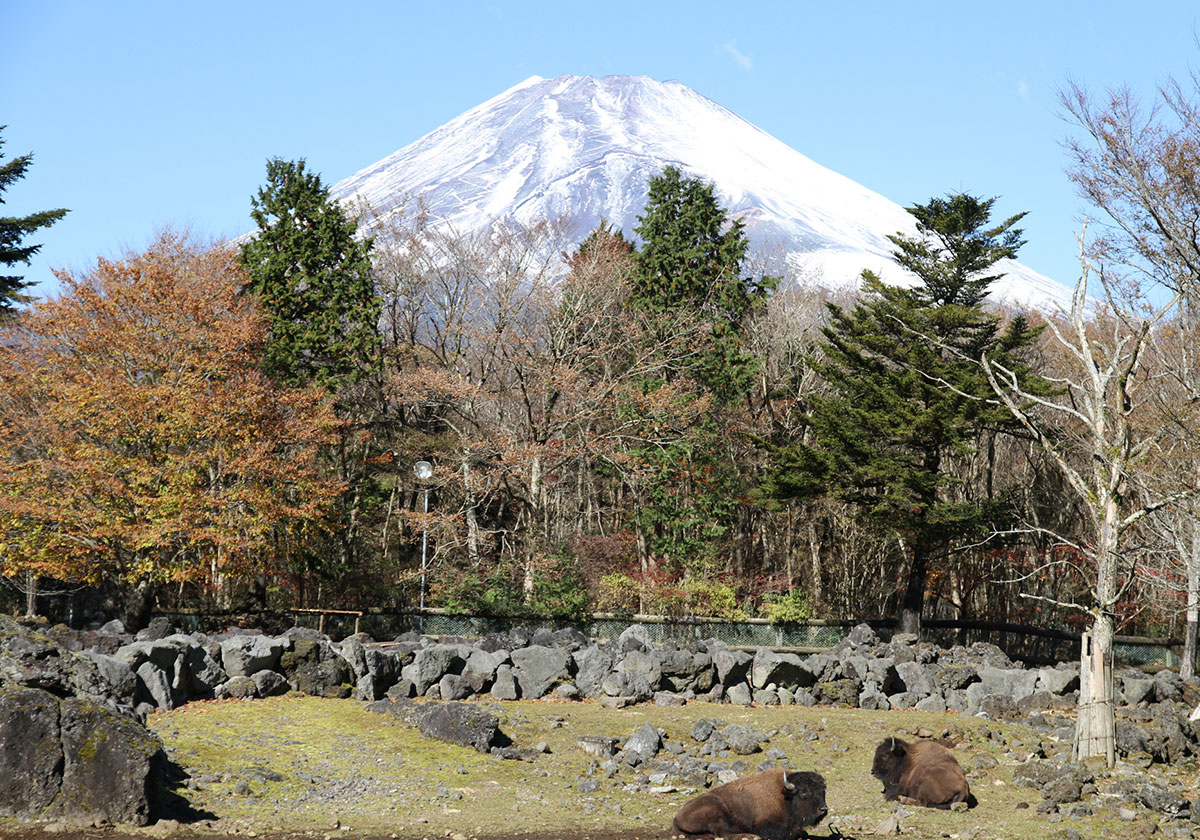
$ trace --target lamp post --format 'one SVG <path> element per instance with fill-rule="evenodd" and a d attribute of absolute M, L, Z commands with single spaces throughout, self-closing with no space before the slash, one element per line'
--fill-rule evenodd
<path fill-rule="evenodd" d="M 427 560 L 427 525 L 423 522 L 420 587 L 419 604 L 419 629 L 423 634 Z M 427 481 L 433 476 L 433 468 L 429 461 L 421 460 L 414 464 L 414 474 L 418 481 L 424 483 L 424 512 L 427 516 L 428 510 L 429 488 Z"/>

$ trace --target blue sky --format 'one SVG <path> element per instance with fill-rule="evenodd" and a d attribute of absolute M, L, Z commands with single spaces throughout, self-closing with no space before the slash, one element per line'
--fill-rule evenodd
<path fill-rule="evenodd" d="M 1061 142 L 1072 130 L 1060 117 L 1055 93 L 1072 79 L 1097 92 L 1126 84 L 1149 100 L 1167 76 L 1184 77 L 1199 64 L 1200 5 L 1193 0 L 1154 0 L 1141 6 L 1115 0 L 1012 2 L 623 2 L 305 2 L 0 0 L 0 109 L 5 159 L 30 151 L 36 155 L 30 174 L 1 195 L 5 216 L 64 206 L 72 213 L 28 240 L 44 246 L 25 274 L 40 295 L 55 291 L 50 267 L 87 268 L 96 258 L 143 246 L 165 224 L 220 238 L 248 231 L 250 198 L 262 181 L 268 157 L 303 158 L 332 185 L 529 76 L 635 74 L 678 80 L 757 125 L 807 156 L 906 206 L 957 190 L 998 197 L 998 215 L 1028 210 L 1024 263 L 1069 285 L 1077 275 L 1075 236 L 1083 206 L 1067 179 Z"/>

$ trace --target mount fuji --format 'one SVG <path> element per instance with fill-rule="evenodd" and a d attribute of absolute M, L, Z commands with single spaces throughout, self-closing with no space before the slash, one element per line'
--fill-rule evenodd
<path fill-rule="evenodd" d="M 379 217 L 402 212 L 416 198 L 432 224 L 471 234 L 502 221 L 527 226 L 543 221 L 567 220 L 577 243 L 604 219 L 630 236 L 644 207 L 649 179 L 670 165 L 712 183 L 724 208 L 744 223 L 752 254 L 771 271 L 832 289 L 856 285 L 862 269 L 870 268 L 889 282 L 908 285 L 916 280 L 892 262 L 889 233 L 917 234 L 914 219 L 902 206 L 811 160 L 730 111 L 677 82 L 660 82 L 644 76 L 560 76 L 549 80 L 534 76 L 468 111 L 406 147 L 333 186 L 331 196 L 348 204 L 366 203 Z M 992 286 L 991 296 L 1017 305 L 1048 310 L 1069 308 L 1072 291 L 1016 261 L 1004 260 L 996 267 L 1006 274 Z"/>

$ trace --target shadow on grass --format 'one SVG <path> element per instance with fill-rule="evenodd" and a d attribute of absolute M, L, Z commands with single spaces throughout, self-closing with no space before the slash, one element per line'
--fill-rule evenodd
<path fill-rule="evenodd" d="M 183 768 L 160 753 L 156 762 L 155 775 L 151 799 L 151 816 L 156 820 L 170 819 L 185 824 L 217 819 L 216 815 L 206 810 L 196 809 L 180 790 L 186 790 L 190 775 Z"/>

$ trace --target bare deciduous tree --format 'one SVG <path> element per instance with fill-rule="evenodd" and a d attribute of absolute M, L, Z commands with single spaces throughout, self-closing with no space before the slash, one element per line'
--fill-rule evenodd
<path fill-rule="evenodd" d="M 1092 626 L 1082 639 L 1079 710 L 1074 751 L 1078 759 L 1103 755 L 1111 767 L 1115 761 L 1115 727 L 1112 678 L 1113 641 L 1118 602 L 1134 578 L 1127 536 L 1147 515 L 1187 495 L 1194 489 L 1185 486 L 1166 496 L 1155 494 L 1146 480 L 1144 461 L 1165 432 L 1162 424 L 1145 424 L 1149 377 L 1145 365 L 1155 328 L 1177 306 L 1178 294 L 1156 307 L 1142 296 L 1130 301 L 1115 292 L 1129 288 L 1101 270 L 1097 279 L 1107 301 L 1089 318 L 1091 306 L 1086 293 L 1092 264 L 1086 256 L 1081 235 L 1081 275 L 1076 287 L 1072 309 L 1066 321 L 1051 320 L 1047 323 L 1053 341 L 1063 351 L 1064 369 L 1059 377 L 1048 377 L 1062 389 L 1057 398 L 1040 397 L 1021 389 L 1014 372 L 985 356 L 982 360 L 995 393 L 1050 456 L 1088 516 L 1082 549 L 1092 561 L 1093 585 L 1090 602 L 1070 605 L 1089 614 Z"/>
<path fill-rule="evenodd" d="M 1099 100 L 1078 84 L 1071 84 L 1059 98 L 1068 117 L 1082 132 L 1066 142 L 1071 161 L 1069 175 L 1081 192 L 1099 211 L 1103 232 L 1092 249 L 1095 257 L 1117 261 L 1133 270 L 1130 280 L 1134 286 L 1158 286 L 1179 294 L 1178 331 L 1193 336 L 1200 316 L 1200 75 L 1195 73 L 1183 80 L 1171 78 L 1161 85 L 1156 98 L 1147 106 L 1126 88 L 1115 89 Z M 1187 581 L 1187 622 L 1184 673 L 1193 673 L 1200 597 L 1200 537 L 1183 537 L 1194 528 L 1194 515 L 1189 504 L 1163 512 L 1174 521 L 1162 523 L 1184 559 Z M 1185 341 L 1174 348 L 1175 359 L 1167 369 L 1174 380 L 1169 390 L 1186 400 L 1175 407 L 1163 406 L 1186 442 L 1196 439 L 1179 407 L 1200 397 L 1200 368 L 1193 357 L 1194 347 Z M 1193 484 L 1200 475 L 1200 456 L 1192 446 L 1172 446 L 1175 464 L 1189 471 Z"/>

